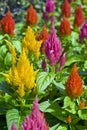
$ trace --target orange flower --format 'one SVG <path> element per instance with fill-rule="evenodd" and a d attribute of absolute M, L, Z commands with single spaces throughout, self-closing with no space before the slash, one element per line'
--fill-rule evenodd
<path fill-rule="evenodd" d="M 66 17 L 70 17 L 71 13 L 71 8 L 69 4 L 68 0 L 65 0 L 63 5 L 62 6 L 62 15 Z"/>
<path fill-rule="evenodd" d="M 79 108 L 82 109 L 85 107 L 85 102 L 86 101 L 82 100 L 79 105 Z"/>
<path fill-rule="evenodd" d="M 84 22 L 84 16 L 81 5 L 79 5 L 77 9 L 75 11 L 75 17 L 74 22 L 74 26 L 77 27 L 81 26 Z"/>
<path fill-rule="evenodd" d="M 38 18 L 37 15 L 36 11 L 31 4 L 29 10 L 28 8 L 26 19 L 27 25 L 34 25 L 34 27 L 37 23 Z"/>
<path fill-rule="evenodd" d="M 38 40 L 42 40 L 43 42 L 41 48 L 41 52 L 45 53 L 44 52 L 45 46 L 45 41 L 48 39 L 49 35 L 46 28 L 46 25 L 44 25 L 42 29 L 42 31 L 38 37 Z"/>
<path fill-rule="evenodd" d="M 0 22 L 3 33 L 8 33 L 6 34 L 14 35 L 15 22 L 11 15 L 10 11 L 9 10 L 6 14 L 6 16 L 4 16 Z"/>
<path fill-rule="evenodd" d="M 66 119 L 66 122 L 70 124 L 72 120 L 71 116 L 69 114 Z"/>
<path fill-rule="evenodd" d="M 72 34 L 71 33 L 70 22 L 64 17 L 60 25 L 59 30 L 61 36 L 66 35 Z"/>
<path fill-rule="evenodd" d="M 70 74 L 66 83 L 66 90 L 69 97 L 73 99 L 74 98 L 79 97 L 77 96 L 81 96 L 82 92 L 82 81 L 78 73 L 77 68 L 75 63 L 72 69 Z"/>

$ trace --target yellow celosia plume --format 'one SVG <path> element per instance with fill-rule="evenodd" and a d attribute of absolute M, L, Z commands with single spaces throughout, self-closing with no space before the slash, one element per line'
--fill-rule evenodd
<path fill-rule="evenodd" d="M 36 78 L 37 71 L 34 71 L 33 67 L 30 63 L 29 60 L 26 55 L 25 51 L 23 49 L 23 51 L 19 58 L 17 63 L 16 64 L 15 66 L 14 64 L 14 60 L 12 60 L 12 66 L 9 71 L 8 74 L 5 75 L 6 77 L 7 82 L 13 86 L 14 86 L 13 89 L 16 90 L 20 97 L 23 97 L 25 95 L 25 91 L 31 91 L 31 90 L 36 88 L 35 80 Z M 12 53 L 12 57 L 14 57 L 14 54 L 16 53 Z M 16 50 L 12 51 L 13 52 Z"/>
<path fill-rule="evenodd" d="M 30 26 L 29 25 L 25 36 L 22 42 L 23 44 L 23 48 L 26 50 L 27 54 L 30 50 L 31 51 L 35 54 L 37 60 L 39 57 L 40 53 L 40 49 L 42 42 L 43 41 L 37 41 L 35 38 L 34 32 Z"/>

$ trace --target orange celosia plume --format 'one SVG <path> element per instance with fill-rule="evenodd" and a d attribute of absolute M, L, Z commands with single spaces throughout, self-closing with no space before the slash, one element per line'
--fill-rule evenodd
<path fill-rule="evenodd" d="M 63 5 L 62 6 L 62 15 L 66 17 L 70 17 L 71 13 L 71 8 L 69 4 L 68 0 L 65 0 Z"/>
<path fill-rule="evenodd" d="M 2 31 L 4 32 L 2 33 L 8 33 L 6 34 L 14 35 L 15 22 L 11 15 L 10 11 L 9 11 L 6 13 L 6 17 L 5 15 L 0 22 Z"/>
<path fill-rule="evenodd" d="M 42 40 L 43 42 L 41 48 L 41 52 L 45 53 L 44 52 L 45 45 L 44 45 L 46 40 L 48 39 L 49 35 L 46 28 L 46 25 L 44 25 L 40 34 L 38 37 L 38 40 Z"/>
<path fill-rule="evenodd" d="M 71 33 L 70 22 L 64 17 L 60 25 L 59 30 L 61 36 L 66 35 L 72 34 Z"/>
<path fill-rule="evenodd" d="M 75 12 L 75 13 L 74 26 L 77 27 L 81 26 L 84 22 L 84 16 L 81 5 L 79 5 Z"/>
<path fill-rule="evenodd" d="M 26 19 L 27 25 L 34 25 L 34 27 L 37 23 L 38 17 L 36 11 L 31 4 L 29 10 L 28 8 Z"/>
<path fill-rule="evenodd" d="M 82 81 L 78 73 L 78 71 L 75 63 L 72 69 L 70 74 L 66 83 L 66 91 L 69 97 L 73 99 L 79 96 L 81 96 L 82 92 Z"/>

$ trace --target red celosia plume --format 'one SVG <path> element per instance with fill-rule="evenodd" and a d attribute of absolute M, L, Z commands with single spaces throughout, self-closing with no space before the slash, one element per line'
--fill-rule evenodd
<path fill-rule="evenodd" d="M 0 22 L 1 26 L 2 32 L 5 33 L 12 35 L 14 35 L 15 22 L 11 15 L 10 11 L 8 11 L 5 16 L 4 16 Z"/>
<path fill-rule="evenodd" d="M 70 74 L 66 83 L 66 91 L 69 97 L 73 99 L 79 96 L 81 96 L 82 92 L 82 81 L 78 73 L 77 68 L 75 63 L 72 69 Z"/>
<path fill-rule="evenodd" d="M 27 25 L 34 25 L 35 26 L 37 24 L 38 18 L 36 10 L 34 9 L 32 5 L 31 4 L 29 10 L 28 8 L 26 19 Z"/>
<path fill-rule="evenodd" d="M 59 30 L 61 36 L 66 35 L 72 34 L 71 33 L 70 22 L 64 17 L 60 25 Z"/>
<path fill-rule="evenodd" d="M 65 0 L 63 5 L 62 6 L 62 15 L 66 17 L 70 17 L 71 13 L 71 8 L 69 3 L 68 0 Z"/>
<path fill-rule="evenodd" d="M 38 37 L 38 40 L 43 40 L 43 42 L 41 48 L 41 52 L 43 52 L 44 54 L 45 45 L 44 45 L 46 40 L 48 39 L 49 35 L 48 31 L 47 33 L 46 25 L 44 25 L 42 29 L 42 31 Z"/>
<path fill-rule="evenodd" d="M 84 22 L 84 16 L 81 5 L 79 5 L 77 9 L 75 11 L 75 17 L 74 22 L 74 26 L 77 27 L 81 26 Z"/>

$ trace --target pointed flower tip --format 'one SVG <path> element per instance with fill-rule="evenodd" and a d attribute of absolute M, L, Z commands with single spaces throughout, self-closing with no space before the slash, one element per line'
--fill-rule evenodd
<path fill-rule="evenodd" d="M 72 70 L 71 68 L 71 72 L 66 83 L 66 90 L 69 97 L 73 99 L 79 97 L 77 96 L 81 96 L 82 92 L 82 84 L 83 86 L 82 80 L 79 75 L 78 72 L 76 65 L 77 64 L 74 64 Z"/>
<path fill-rule="evenodd" d="M 11 129 L 12 130 L 17 130 L 16 124 L 14 123 L 13 122 Z"/>
<path fill-rule="evenodd" d="M 46 0 L 46 12 L 50 13 L 54 12 L 55 6 L 54 0 Z"/>

